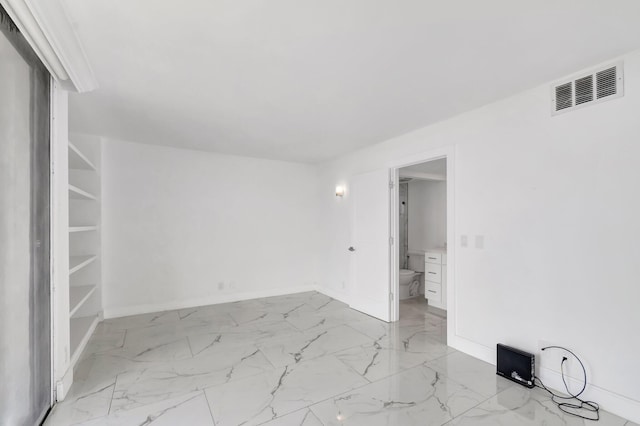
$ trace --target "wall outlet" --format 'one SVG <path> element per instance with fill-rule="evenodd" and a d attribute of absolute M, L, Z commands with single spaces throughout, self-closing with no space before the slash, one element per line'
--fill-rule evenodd
<path fill-rule="evenodd" d="M 222 281 L 218 283 L 218 290 L 223 290 L 224 288 L 224 282 Z"/>

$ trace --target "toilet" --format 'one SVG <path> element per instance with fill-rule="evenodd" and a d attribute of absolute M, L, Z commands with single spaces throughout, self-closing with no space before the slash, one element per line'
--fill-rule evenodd
<path fill-rule="evenodd" d="M 399 296 L 400 300 L 404 300 L 419 295 L 419 290 L 420 282 L 418 278 L 421 274 L 412 270 L 404 269 L 400 269 L 399 274 Z"/>
<path fill-rule="evenodd" d="M 424 271 L 424 253 L 408 252 L 409 262 L 409 267 L 412 269 L 399 269 L 399 300 L 407 299 L 412 297 L 419 296 L 422 290 L 422 271 Z"/>

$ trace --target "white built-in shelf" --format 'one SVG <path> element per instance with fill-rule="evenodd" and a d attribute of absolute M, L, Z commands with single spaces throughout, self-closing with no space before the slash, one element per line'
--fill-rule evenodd
<path fill-rule="evenodd" d="M 85 255 L 81 256 L 70 256 L 69 267 L 70 268 L 69 273 L 70 275 L 86 266 L 95 260 L 98 257 L 94 255 Z"/>
<path fill-rule="evenodd" d="M 75 146 L 69 141 L 68 160 L 70 169 L 93 170 L 95 171 L 96 169 L 95 165 Z"/>
<path fill-rule="evenodd" d="M 75 186 L 71 185 L 69 185 L 69 197 L 73 199 L 88 200 L 97 200 L 97 197 Z"/>
<path fill-rule="evenodd" d="M 98 315 L 93 315 L 95 316 L 72 318 L 70 320 L 70 336 L 71 360 L 71 366 L 75 365 L 82 351 L 86 345 L 98 322 Z"/>
<path fill-rule="evenodd" d="M 95 285 L 85 285 L 81 286 L 71 286 L 69 289 L 69 298 L 70 316 L 73 316 L 83 304 L 84 304 L 97 288 Z"/>
<path fill-rule="evenodd" d="M 71 233 L 80 232 L 95 231 L 99 228 L 96 226 L 69 226 L 69 232 Z"/>

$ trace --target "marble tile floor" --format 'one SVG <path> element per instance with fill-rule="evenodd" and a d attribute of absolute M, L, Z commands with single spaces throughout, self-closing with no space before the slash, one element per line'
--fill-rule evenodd
<path fill-rule="evenodd" d="M 351 309 L 342 303 L 316 292 L 283 296 L 107 320 L 99 324 L 75 370 L 75 381 L 67 398 L 54 407 L 45 425 L 258 425 L 283 426 L 306 425 L 582 425 L 588 422 L 562 414 L 542 391 L 526 389 L 496 376 L 494 367 L 446 346 L 446 320 L 427 312 L 425 304 L 416 300 L 402 301 L 399 322 L 387 324 Z M 603 412 L 599 425 L 632 425 L 624 419 Z"/>

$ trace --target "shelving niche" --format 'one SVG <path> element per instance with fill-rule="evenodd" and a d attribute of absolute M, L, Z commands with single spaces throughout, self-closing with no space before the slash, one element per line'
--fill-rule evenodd
<path fill-rule="evenodd" d="M 68 149 L 69 235 L 69 331 L 70 364 L 69 368 L 73 369 L 102 315 L 101 291 L 100 230 L 101 219 L 100 212 L 100 175 L 99 171 L 100 157 L 100 141 L 81 135 L 70 134 Z"/>

